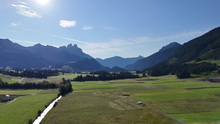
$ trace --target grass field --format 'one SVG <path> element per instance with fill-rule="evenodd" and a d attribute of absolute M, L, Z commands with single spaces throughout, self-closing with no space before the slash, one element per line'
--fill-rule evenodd
<path fill-rule="evenodd" d="M 1 80 L 10 84 L 13 83 L 15 83 L 19 82 L 23 79 L 20 77 L 16 77 L 5 75 L 0 74 L 0 79 L 3 79 Z"/>
<path fill-rule="evenodd" d="M 62 78 L 68 79 L 72 79 L 78 76 L 78 75 L 82 75 L 81 74 L 65 73 L 64 75 L 62 74 L 61 74 L 58 76 L 51 76 L 46 79 L 42 79 L 32 78 L 25 78 L 20 82 L 22 83 L 31 82 L 36 83 L 40 82 L 45 81 L 56 83 L 58 83 L 62 82 Z M 83 73 L 82 76 L 83 75 L 84 75 Z"/>
<path fill-rule="evenodd" d="M 45 81 L 56 83 L 60 83 L 62 80 L 62 78 L 68 79 L 72 79 L 71 80 L 78 76 L 79 75 L 87 75 L 85 74 L 77 74 L 69 73 L 61 74 L 57 76 L 51 76 L 46 79 L 33 78 L 17 77 L 6 75 L 2 75 L 0 72 L 0 79 L 1 79 L 5 82 L 10 83 L 8 84 L 15 83 L 27 83 L 25 82 L 37 83 Z"/>
<path fill-rule="evenodd" d="M 50 123 L 57 124 L 113 124 L 117 123 L 121 124 L 136 123 L 140 123 L 145 124 L 146 122 L 153 123 L 163 124 L 164 123 L 168 123 L 172 124 L 177 122 L 175 120 L 171 119 L 149 107 L 143 107 L 139 105 L 136 105 L 136 99 L 131 98 L 127 97 L 122 97 L 122 94 L 119 92 L 109 93 L 111 92 L 105 92 L 105 94 L 101 93 L 87 92 L 78 92 L 76 93 L 72 93 L 65 97 L 63 97 L 56 107 L 48 114 L 46 118 L 43 122 L 45 124 L 52 124 Z"/>
<path fill-rule="evenodd" d="M 132 94 L 137 98 L 144 101 L 150 101 L 156 106 L 167 113 L 187 123 L 220 123 L 220 107 L 219 103 L 220 101 L 220 97 L 217 95 L 220 94 L 220 84 L 205 82 L 198 81 L 197 79 L 179 80 L 174 77 L 170 76 L 165 76 L 167 77 L 163 77 L 158 80 L 152 81 L 149 87 L 153 86 L 158 88 L 142 90 L 135 91 L 131 91 Z M 167 88 L 162 88 L 165 86 Z"/>
<path fill-rule="evenodd" d="M 201 60 L 203 61 L 195 62 L 197 61 L 192 61 L 188 62 L 189 64 L 192 63 L 200 63 L 204 62 L 209 63 L 214 63 L 218 65 L 219 67 L 220 65 L 220 61 L 218 60 Z"/>
<path fill-rule="evenodd" d="M 43 122 L 46 124 L 55 123 L 100 123 L 137 123 L 180 123 L 177 120 L 179 120 L 186 123 L 220 123 L 220 84 L 200 81 L 201 77 L 197 78 L 185 79 L 180 80 L 173 76 L 165 76 L 161 77 L 152 77 L 136 79 L 110 81 L 82 82 L 72 82 L 74 90 L 74 93 L 70 94 L 65 97 L 63 97 L 56 107 L 48 114 Z M 142 101 L 147 105 L 143 107 L 135 105 L 138 100 Z M 164 114 L 167 113 L 176 119 L 172 119 Z M 128 93 L 131 96 L 123 96 Z"/>
<path fill-rule="evenodd" d="M 0 94 L 21 95 L 23 96 L 17 97 L 17 99 L 9 104 L 5 103 L 0 103 L 0 124 L 27 124 L 30 119 L 34 120 L 39 110 L 43 110 L 45 106 L 46 105 L 52 101 L 57 95 L 58 90 L 0 90 Z M 5 104 L 8 104 L 5 106 L 1 106 Z"/>

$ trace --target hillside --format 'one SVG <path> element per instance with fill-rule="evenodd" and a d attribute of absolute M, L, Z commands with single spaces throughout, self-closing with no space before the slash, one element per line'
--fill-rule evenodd
<path fill-rule="evenodd" d="M 151 55 L 150 56 L 137 61 L 137 62 L 134 63 L 126 66 L 125 69 L 130 70 L 143 70 L 153 66 L 163 61 L 164 61 L 170 57 L 176 50 L 179 46 L 182 46 L 178 43 L 174 42 L 169 44 L 168 45 L 163 47 L 157 52 Z"/>
<path fill-rule="evenodd" d="M 133 63 L 143 58 L 142 56 L 135 57 L 131 58 L 125 58 L 117 56 L 113 57 L 104 59 L 97 58 L 96 60 L 101 64 L 104 66 L 112 68 L 112 67 L 117 66 L 121 68 L 123 68 L 128 65 Z"/>
<path fill-rule="evenodd" d="M 29 47 L 24 47 L 16 43 L 14 43 L 8 39 L 0 39 L 0 67 L 24 68 L 41 68 L 51 66 L 59 68 L 61 68 L 69 63 L 72 63 L 71 66 L 77 69 L 74 69 L 78 71 L 83 71 L 96 70 L 106 68 L 101 65 L 95 60 L 91 61 L 92 57 L 87 54 L 86 54 L 76 45 L 69 44 L 66 48 L 66 46 L 59 47 L 59 48 L 51 46 L 46 46 L 39 44 Z M 92 68 L 88 66 L 91 65 L 97 69 L 90 69 Z M 81 65 L 85 65 L 83 66 L 79 66 L 79 62 Z M 79 69 L 82 68 L 82 70 Z"/>
<path fill-rule="evenodd" d="M 26 49 L 20 45 L 12 42 L 10 40 L 6 39 L 0 39 L 0 67 L 8 67 L 6 66 L 13 67 L 20 67 L 18 68 L 28 67 L 26 68 L 32 67 L 34 68 L 47 66 L 47 64 L 43 62 L 45 61 L 46 62 L 43 57 L 38 56 L 34 56 Z"/>
<path fill-rule="evenodd" d="M 98 63 L 95 59 L 91 58 L 90 59 L 86 59 L 79 61 L 75 62 L 71 62 L 67 63 L 63 66 L 63 69 L 69 71 L 90 71 L 88 72 L 95 71 L 103 70 L 107 70 L 110 68 L 107 68 Z"/>
<path fill-rule="evenodd" d="M 220 27 L 218 27 L 197 38 L 194 39 L 184 44 L 180 47 L 177 50 L 172 56 L 171 58 L 164 62 L 157 65 L 149 70 L 149 72 L 153 75 L 163 75 L 171 73 L 175 74 L 178 70 L 183 69 L 185 69 L 191 73 L 194 67 L 199 65 L 201 69 L 202 68 L 207 67 L 207 66 L 210 67 L 210 64 L 206 64 L 206 65 L 202 62 L 205 62 L 206 60 L 206 63 L 210 61 L 215 60 L 219 61 L 220 59 Z M 211 65 L 213 67 L 217 65 Z M 212 69 L 215 69 L 219 67 L 216 67 Z M 203 63 L 203 64 L 204 65 L 200 64 L 201 63 Z M 205 70 L 202 72 L 206 72 Z"/>

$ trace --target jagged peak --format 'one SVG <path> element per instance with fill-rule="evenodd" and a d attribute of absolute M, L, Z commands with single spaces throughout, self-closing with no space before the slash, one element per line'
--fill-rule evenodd
<path fill-rule="evenodd" d="M 72 46 L 72 44 L 68 44 L 67 47 L 67 48 L 71 48 Z"/>
<path fill-rule="evenodd" d="M 72 45 L 71 43 L 67 45 L 67 48 L 78 48 L 77 44 Z"/>
<path fill-rule="evenodd" d="M 78 48 L 77 44 L 73 44 L 75 45 L 72 47 L 74 47 Z"/>

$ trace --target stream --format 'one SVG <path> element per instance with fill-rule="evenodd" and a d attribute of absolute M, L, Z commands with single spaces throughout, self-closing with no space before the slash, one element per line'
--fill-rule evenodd
<path fill-rule="evenodd" d="M 46 115 L 53 107 L 56 102 L 62 98 L 62 96 L 60 96 L 52 102 L 41 114 L 42 115 L 38 116 L 38 118 L 32 123 L 35 124 L 40 124 L 43 119 Z"/>

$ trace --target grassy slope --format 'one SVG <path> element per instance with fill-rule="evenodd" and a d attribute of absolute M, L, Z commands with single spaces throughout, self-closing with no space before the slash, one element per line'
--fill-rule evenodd
<path fill-rule="evenodd" d="M 193 61 L 185 62 L 189 64 L 194 63 L 204 63 L 202 62 L 210 63 L 214 63 L 218 65 L 219 67 L 220 65 L 220 60 L 204 60 L 200 61 L 196 62 L 198 61 Z"/>
<path fill-rule="evenodd" d="M 27 96 L 17 97 L 19 98 L 15 101 L 1 108 L 0 109 L 0 123 L 3 124 L 10 124 L 14 123 L 19 124 L 23 124 L 28 123 L 29 119 L 35 120 L 34 119 L 37 115 L 38 110 L 40 110 L 44 109 L 44 106 L 48 104 L 50 101 L 56 97 L 57 91 L 55 90 L 51 91 L 53 90 L 0 90 L 0 94 L 12 94 L 21 95 L 25 95 Z"/>

